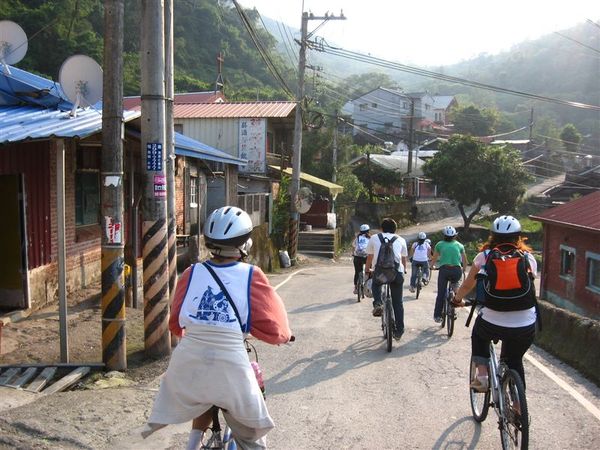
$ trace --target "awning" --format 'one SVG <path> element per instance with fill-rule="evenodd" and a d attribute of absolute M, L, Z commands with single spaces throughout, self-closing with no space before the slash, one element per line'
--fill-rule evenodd
<path fill-rule="evenodd" d="M 175 155 L 185 156 L 212 161 L 230 164 L 238 165 L 238 166 L 247 164 L 247 160 L 236 157 L 191 138 L 182 134 L 175 132 Z"/>
<path fill-rule="evenodd" d="M 300 179 L 309 183 L 323 187 L 327 188 L 330 194 L 334 197 L 343 192 L 343 186 L 334 183 L 303 172 L 300 172 Z M 292 176 L 292 168 L 287 168 L 282 171 L 287 175 Z M 270 165 L 269 167 L 279 172 L 281 170 L 279 166 Z"/>

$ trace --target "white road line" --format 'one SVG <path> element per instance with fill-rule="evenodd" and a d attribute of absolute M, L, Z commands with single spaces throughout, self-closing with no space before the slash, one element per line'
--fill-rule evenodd
<path fill-rule="evenodd" d="M 528 354 L 524 357 L 535 366 L 559 386 L 572 396 L 576 400 L 598 420 L 600 421 L 600 410 L 582 395 L 571 387 L 570 385 L 537 360 Z"/>
<path fill-rule="evenodd" d="M 276 290 L 277 290 L 282 286 L 288 282 L 292 277 L 301 272 L 306 270 L 308 269 L 301 269 L 292 273 L 284 280 L 273 288 Z"/>

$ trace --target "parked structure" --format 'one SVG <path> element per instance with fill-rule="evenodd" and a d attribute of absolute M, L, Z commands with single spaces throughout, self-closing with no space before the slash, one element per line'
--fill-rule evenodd
<path fill-rule="evenodd" d="M 12 309 L 34 310 L 57 299 L 57 211 L 58 193 L 64 188 L 65 231 L 67 284 L 69 290 L 85 287 L 100 276 L 101 233 L 110 231 L 100 229 L 100 196 L 99 175 L 102 146 L 102 108 L 80 109 L 75 117 L 70 114 L 73 105 L 64 99 L 58 83 L 12 67 L 9 74 L 0 71 L 0 195 L 3 199 L 5 230 L 0 237 L 0 253 L 3 259 L 3 269 L 0 275 L 0 312 Z M 206 167 L 207 161 L 235 169 L 247 161 L 176 133 L 175 137 L 177 200 L 177 232 L 188 236 L 199 235 L 200 215 L 183 207 L 187 204 L 205 205 Z M 135 267 L 141 252 L 133 224 L 139 221 L 138 208 L 143 189 L 137 183 L 141 160 L 139 111 L 125 111 L 124 153 L 125 223 L 120 231 L 125 236 L 127 261 Z M 65 179 L 57 172 L 57 156 L 65 151 Z M 196 175 L 196 182 L 188 181 L 189 189 L 183 190 L 188 174 L 190 180 Z"/>
<path fill-rule="evenodd" d="M 591 318 L 600 319 L 600 191 L 547 210 L 540 214 L 529 216 L 533 219 L 542 222 L 544 239 L 543 250 L 544 254 L 540 290 L 541 297 L 561 307 Z"/>

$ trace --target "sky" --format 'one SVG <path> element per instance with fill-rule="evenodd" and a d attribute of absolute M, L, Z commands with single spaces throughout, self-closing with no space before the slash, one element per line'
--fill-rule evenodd
<path fill-rule="evenodd" d="M 471 58 L 483 53 L 494 54 L 510 49 L 514 44 L 570 28 L 589 19 L 600 24 L 600 8 L 598 0 L 508 0 L 430 0 L 419 2 L 412 0 L 237 0 L 246 8 L 256 7 L 261 15 L 283 23 L 296 29 L 300 28 L 302 7 L 316 16 L 322 16 L 327 12 L 339 15 L 342 8 L 346 20 L 330 21 L 318 30 L 316 35 L 325 38 L 328 43 L 344 48 L 403 63 L 427 66 L 447 65 Z M 319 25 L 320 21 L 309 21 L 309 32 Z"/>

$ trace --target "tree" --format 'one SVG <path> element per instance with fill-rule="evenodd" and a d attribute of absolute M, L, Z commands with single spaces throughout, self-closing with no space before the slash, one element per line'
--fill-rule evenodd
<path fill-rule="evenodd" d="M 467 106 L 460 106 L 453 109 L 451 113 L 451 118 L 454 124 L 454 128 L 457 133 L 465 134 L 469 134 L 473 136 L 485 136 L 494 134 L 499 117 L 498 111 L 491 109 L 480 109 L 472 104 Z"/>
<path fill-rule="evenodd" d="M 526 184 L 532 179 L 521 163 L 520 152 L 508 146 L 488 146 L 481 143 L 469 136 L 455 135 L 449 141 L 442 145 L 440 151 L 429 161 L 423 166 L 424 174 L 437 184 L 441 192 L 450 199 L 456 201 L 464 223 L 466 233 L 474 216 L 479 213 L 483 205 L 488 204 L 492 210 L 509 213 L 514 210 L 526 189 Z M 470 206 L 475 207 L 469 214 L 465 209 Z"/>
<path fill-rule="evenodd" d="M 572 152 L 577 152 L 580 143 L 582 139 L 582 137 L 578 130 L 573 124 L 570 123 L 564 126 L 560 134 L 560 138 L 563 142 L 564 147 L 567 151 Z"/>

